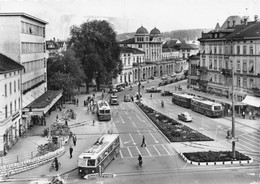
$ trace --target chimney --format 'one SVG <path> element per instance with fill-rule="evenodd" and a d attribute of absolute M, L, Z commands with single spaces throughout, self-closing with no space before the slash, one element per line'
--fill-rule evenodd
<path fill-rule="evenodd" d="M 258 15 L 255 15 L 254 18 L 255 21 L 258 21 Z"/>
<path fill-rule="evenodd" d="M 55 37 L 53 37 L 53 41 L 55 41 Z"/>
<path fill-rule="evenodd" d="M 244 24 L 247 25 L 247 19 L 249 18 L 245 17 L 244 18 Z"/>

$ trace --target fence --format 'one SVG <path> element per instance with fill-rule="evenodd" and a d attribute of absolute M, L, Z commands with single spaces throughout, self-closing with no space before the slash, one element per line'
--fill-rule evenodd
<path fill-rule="evenodd" d="M 22 162 L 26 160 L 32 159 L 36 157 L 38 153 L 37 151 L 32 151 L 34 152 L 30 152 L 22 154 L 21 154 L 14 156 L 8 156 L 0 157 L 1 161 L 0 159 L 0 164 L 1 166 L 9 164 L 17 163 Z"/>

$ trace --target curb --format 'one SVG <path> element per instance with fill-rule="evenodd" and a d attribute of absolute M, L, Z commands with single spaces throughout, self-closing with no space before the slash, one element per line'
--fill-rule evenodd
<path fill-rule="evenodd" d="M 144 115 L 152 124 L 160 133 L 167 141 L 167 142 L 172 143 L 161 131 L 153 122 L 143 111 L 136 103 L 135 101 L 134 103 L 135 107 L 136 105 L 137 107 Z"/>
<path fill-rule="evenodd" d="M 242 160 L 236 161 L 226 161 L 210 162 L 195 162 L 188 159 L 184 156 L 182 152 L 179 153 L 183 160 L 188 163 L 192 165 L 201 165 L 205 166 L 209 165 L 213 166 L 214 165 L 224 165 L 239 164 L 249 164 L 253 163 L 253 159 L 251 157 L 251 160 L 246 160 L 240 161 Z"/>

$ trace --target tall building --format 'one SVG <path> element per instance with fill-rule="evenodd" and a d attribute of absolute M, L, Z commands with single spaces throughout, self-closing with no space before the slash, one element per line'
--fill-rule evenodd
<path fill-rule="evenodd" d="M 202 33 L 202 37 L 199 39 L 200 43 L 200 63 L 199 68 L 200 78 L 198 82 L 199 87 L 202 91 L 217 94 L 231 100 L 232 94 L 232 80 L 234 81 L 234 94 L 236 102 L 244 102 L 250 106 L 257 107 L 253 101 L 260 103 L 260 92 L 259 88 L 260 84 L 260 22 L 258 21 L 256 16 L 254 21 L 249 22 L 248 17 L 230 16 L 226 20 L 221 27 L 217 24 L 214 30 L 207 33 Z M 253 100 L 244 100 L 248 96 Z M 233 79 L 232 79 L 232 70 L 234 74 Z"/>
<path fill-rule="evenodd" d="M 24 130 L 22 126 L 22 122 L 21 118 L 22 116 L 21 109 L 21 78 L 23 66 L 20 64 L 5 56 L 0 53 L 0 87 L 1 91 L 0 100 L 0 156 L 4 156 L 7 152 L 15 143 Z"/>
<path fill-rule="evenodd" d="M 45 27 L 48 22 L 32 16 L 25 13 L 0 13 L 0 35 L 2 35 L 0 41 L 0 53 L 23 66 L 25 68 L 21 72 L 21 79 L 18 84 L 21 88 L 21 97 L 22 119 L 22 123 L 21 125 L 25 130 L 37 123 L 43 123 L 44 116 L 57 101 L 58 101 L 62 94 L 62 92 L 55 92 L 47 91 L 47 77 L 45 51 Z"/>

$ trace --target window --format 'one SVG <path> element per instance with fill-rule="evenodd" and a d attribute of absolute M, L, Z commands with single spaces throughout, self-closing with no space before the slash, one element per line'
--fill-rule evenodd
<path fill-rule="evenodd" d="M 230 49 L 230 54 L 233 54 L 233 46 L 231 44 Z"/>
<path fill-rule="evenodd" d="M 18 78 L 18 92 L 20 89 L 20 80 Z"/>
<path fill-rule="evenodd" d="M 237 76 L 237 87 L 240 87 L 241 86 L 240 82 L 241 84 L 240 78 L 241 77 Z"/>
<path fill-rule="evenodd" d="M 239 56 L 240 52 L 240 46 L 237 46 L 237 53 Z"/>
<path fill-rule="evenodd" d="M 217 74 L 214 74 L 214 81 L 216 84 L 217 80 Z"/>
<path fill-rule="evenodd" d="M 249 82 L 249 83 L 250 86 L 248 87 L 253 88 L 254 86 L 254 79 L 250 79 Z"/>
<path fill-rule="evenodd" d="M 240 72 L 241 68 L 241 65 L 240 60 L 237 60 L 237 72 Z"/>
<path fill-rule="evenodd" d="M 214 69 L 217 69 L 217 60 L 215 58 L 214 63 Z"/>
<path fill-rule="evenodd" d="M 203 59 L 202 64 L 202 66 L 206 66 L 205 59 Z"/>
<path fill-rule="evenodd" d="M 130 57 L 128 57 L 128 65 L 130 65 Z"/>
<path fill-rule="evenodd" d="M 10 104 L 10 115 L 12 115 L 12 101 Z"/>
<path fill-rule="evenodd" d="M 220 45 L 219 50 L 219 54 L 222 54 L 222 47 Z"/>
<path fill-rule="evenodd" d="M 245 60 L 243 60 L 243 72 L 247 72 L 247 61 Z"/>
<path fill-rule="evenodd" d="M 9 85 L 10 91 L 10 96 L 12 93 L 12 83 L 10 81 Z"/>
<path fill-rule="evenodd" d="M 246 49 L 247 49 L 246 46 L 243 46 L 243 54 L 246 55 L 247 54 Z"/>
<path fill-rule="evenodd" d="M 14 109 L 16 113 L 17 107 L 17 103 L 15 99 L 14 104 Z"/>
<path fill-rule="evenodd" d="M 247 88 L 247 78 L 245 76 L 243 79 L 243 88 Z"/>
<path fill-rule="evenodd" d="M 20 96 L 18 99 L 18 108 L 20 109 L 21 108 L 20 105 Z"/>
<path fill-rule="evenodd" d="M 217 47 L 214 47 L 214 54 L 217 54 Z"/>
<path fill-rule="evenodd" d="M 14 92 L 16 92 L 16 81 L 14 81 Z"/>
<path fill-rule="evenodd" d="M 138 44 L 138 48 L 142 48 L 142 44 Z"/>
<path fill-rule="evenodd" d="M 250 47 L 249 54 L 251 55 L 255 54 L 253 52 L 253 46 L 251 44 Z"/>
<path fill-rule="evenodd" d="M 209 59 L 209 69 L 212 69 L 212 59 Z"/>
<path fill-rule="evenodd" d="M 254 73 L 254 62 L 255 61 L 251 60 L 249 62 L 249 71 L 250 73 Z"/>
<path fill-rule="evenodd" d="M 5 118 L 9 117 L 8 116 L 8 108 L 6 104 L 5 106 Z"/>
<path fill-rule="evenodd" d="M 7 97 L 7 84 L 5 84 L 5 97 Z"/>

